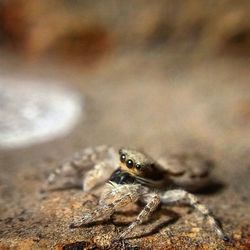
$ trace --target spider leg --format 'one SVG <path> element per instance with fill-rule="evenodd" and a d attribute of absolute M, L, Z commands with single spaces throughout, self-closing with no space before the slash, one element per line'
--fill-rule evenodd
<path fill-rule="evenodd" d="M 42 191 L 47 191 L 72 188 L 81 187 L 86 191 L 90 190 L 99 184 L 105 182 L 116 167 L 118 160 L 114 148 L 103 145 L 92 148 L 86 148 L 81 152 L 76 153 L 72 158 L 66 161 L 62 164 L 49 175 L 47 180 L 45 184 L 42 189 Z"/>
<path fill-rule="evenodd" d="M 215 231 L 219 237 L 225 241 L 229 240 L 228 236 L 226 236 L 223 230 L 220 225 L 213 216 L 211 212 L 205 205 L 201 204 L 196 196 L 184 190 L 176 190 L 178 189 L 174 190 L 167 191 L 162 195 L 161 200 L 164 204 L 167 204 L 180 201 L 180 202 L 184 202 L 185 201 L 199 211 L 207 220 L 210 225 Z"/>
<path fill-rule="evenodd" d="M 125 238 L 127 234 L 129 234 L 136 226 L 140 224 L 147 219 L 148 219 L 149 215 L 157 208 L 161 200 L 159 195 L 155 193 L 150 193 L 152 194 L 148 194 L 147 197 L 148 202 L 147 204 L 139 214 L 134 222 L 132 222 L 128 228 L 118 237 L 120 239 Z"/>
<path fill-rule="evenodd" d="M 86 213 L 81 216 L 75 217 L 73 221 L 70 225 L 70 228 L 74 228 L 93 223 L 99 221 L 101 221 L 108 220 L 110 217 L 115 211 L 115 209 L 114 204 L 104 204 L 106 205 L 98 206 L 95 210 Z"/>
<path fill-rule="evenodd" d="M 111 183 L 106 186 L 107 189 L 101 197 L 98 207 L 94 210 L 86 213 L 82 216 L 76 217 L 71 225 L 71 227 L 79 227 L 79 226 L 91 223 L 98 221 L 101 221 L 109 219 L 110 217 L 117 209 L 127 205 L 127 204 L 135 202 L 139 199 L 140 195 L 140 185 L 118 185 L 114 183 Z"/>
<path fill-rule="evenodd" d="M 117 164 L 111 164 L 113 163 L 108 160 L 106 160 L 94 165 L 94 166 L 91 170 L 87 171 L 82 180 L 82 185 L 83 191 L 85 191 L 87 192 L 93 189 L 99 185 L 107 181 L 111 175 L 113 171 L 117 168 Z"/>

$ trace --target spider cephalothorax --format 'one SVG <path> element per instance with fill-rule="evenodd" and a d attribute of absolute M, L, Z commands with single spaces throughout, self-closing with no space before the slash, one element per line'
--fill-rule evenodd
<path fill-rule="evenodd" d="M 154 160 L 145 154 L 141 152 L 135 150 L 129 149 L 120 149 L 119 152 L 120 158 L 119 167 L 111 176 L 110 181 L 113 181 L 119 184 L 122 184 L 119 179 L 119 175 L 121 179 L 125 184 L 124 179 L 128 185 L 128 183 L 139 183 L 143 185 L 150 186 L 158 187 L 162 186 L 167 183 L 167 179 L 166 172 L 158 166 Z"/>
<path fill-rule="evenodd" d="M 146 220 L 157 207 L 160 203 L 167 204 L 171 204 L 177 202 L 185 202 L 197 209 L 207 220 L 218 236 L 225 240 L 228 240 L 222 229 L 210 212 L 206 207 L 198 201 L 197 197 L 185 190 L 196 190 L 207 184 L 209 177 L 209 169 L 211 164 L 207 164 L 207 159 L 198 154 L 188 154 L 176 155 L 156 162 L 152 158 L 141 152 L 129 149 L 121 149 L 118 156 L 112 147 L 101 146 L 94 148 L 87 148 L 81 153 L 79 153 L 69 161 L 65 162 L 62 166 L 49 176 L 47 184 L 47 189 L 54 189 L 61 186 L 68 187 L 80 182 L 80 177 L 83 179 L 82 184 L 84 191 L 88 191 L 106 182 L 105 187 L 100 197 L 99 204 L 95 209 L 85 214 L 78 218 L 74 218 L 74 221 L 71 226 L 76 227 L 78 226 L 108 219 L 116 210 L 132 202 L 141 201 L 147 204 L 139 214 L 137 218 L 118 238 L 124 238 L 139 224 Z M 179 188 L 172 189 L 177 186 Z"/>

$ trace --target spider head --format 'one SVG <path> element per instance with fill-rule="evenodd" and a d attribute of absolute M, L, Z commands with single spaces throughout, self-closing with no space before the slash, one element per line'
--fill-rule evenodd
<path fill-rule="evenodd" d="M 119 150 L 120 160 L 120 166 L 121 170 L 130 174 L 131 175 L 145 179 L 155 180 L 159 180 L 163 178 L 163 176 L 162 172 L 158 167 L 155 161 L 150 157 L 143 153 L 136 150 L 122 148 L 122 149 Z"/>

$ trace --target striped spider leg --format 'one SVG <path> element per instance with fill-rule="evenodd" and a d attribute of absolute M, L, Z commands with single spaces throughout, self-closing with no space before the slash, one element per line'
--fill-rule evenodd
<path fill-rule="evenodd" d="M 225 234 L 219 223 L 217 221 L 212 214 L 212 212 L 203 204 L 199 202 L 198 198 L 194 195 L 184 190 L 178 189 L 173 189 L 175 190 L 170 190 L 165 192 L 161 197 L 161 201 L 163 204 L 167 204 L 169 205 L 177 202 L 181 203 L 185 203 L 193 207 L 202 214 L 202 215 L 207 221 L 211 227 L 216 233 L 219 237 L 225 241 L 229 241 L 229 237 Z"/>
<path fill-rule="evenodd" d="M 114 182 L 110 182 L 105 185 L 104 191 L 100 197 L 98 206 L 93 210 L 86 213 L 82 216 L 76 217 L 70 227 L 78 227 L 82 225 L 90 224 L 99 221 L 103 221 L 108 220 L 113 213 L 118 209 L 132 202 L 136 202 L 140 197 L 141 185 L 129 185 L 131 184 L 123 185 L 118 185 Z"/>
<path fill-rule="evenodd" d="M 91 148 L 86 148 L 81 152 L 76 153 L 71 159 L 67 160 L 56 169 L 49 175 L 45 184 L 42 189 L 42 191 L 46 191 L 61 190 L 73 188 L 81 188 L 86 192 L 105 182 L 110 176 L 118 164 L 118 160 L 117 155 L 113 147 L 104 145 Z"/>

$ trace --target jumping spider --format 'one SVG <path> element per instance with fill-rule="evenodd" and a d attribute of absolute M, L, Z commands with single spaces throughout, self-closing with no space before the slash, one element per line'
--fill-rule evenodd
<path fill-rule="evenodd" d="M 209 176 L 210 162 L 206 160 L 199 154 L 187 154 L 170 156 L 166 159 L 161 159 L 157 162 L 145 154 L 135 150 L 127 149 L 123 149 L 119 150 L 119 158 L 113 147 L 101 146 L 94 148 L 87 148 L 82 152 L 77 154 L 70 160 L 61 165 L 55 172 L 49 175 L 46 186 L 46 190 L 64 189 L 77 186 L 81 186 L 85 192 L 89 191 L 102 184 L 107 182 L 99 200 L 99 203 L 95 210 L 84 214 L 80 218 L 75 218 L 70 227 L 76 227 L 95 222 L 109 219 L 116 210 L 132 202 L 143 201 L 146 205 L 139 214 L 134 222 L 128 226 L 126 230 L 119 235 L 118 239 L 123 239 L 138 225 L 147 219 L 160 203 L 167 204 L 172 204 L 178 202 L 185 202 L 199 211 L 207 220 L 210 225 L 221 239 L 228 241 L 229 239 L 225 234 L 219 223 L 216 221 L 207 207 L 199 202 L 196 196 L 185 190 L 194 191 L 198 190 L 208 182 Z M 116 168 L 117 164 L 120 167 Z"/>

